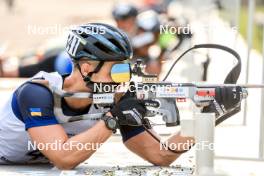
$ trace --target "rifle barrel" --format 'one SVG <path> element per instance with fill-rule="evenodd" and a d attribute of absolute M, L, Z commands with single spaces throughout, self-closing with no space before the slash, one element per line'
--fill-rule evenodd
<path fill-rule="evenodd" d="M 222 87 L 220 86 L 226 87 L 231 86 L 229 87 L 239 86 L 245 88 L 260 88 L 260 89 L 264 88 L 264 84 L 203 84 L 205 85 L 201 84 L 197 84 L 197 87 L 220 87 L 218 86 Z"/>

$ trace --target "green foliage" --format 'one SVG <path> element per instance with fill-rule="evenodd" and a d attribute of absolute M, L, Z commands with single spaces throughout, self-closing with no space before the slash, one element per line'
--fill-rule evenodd
<path fill-rule="evenodd" d="M 254 22 L 253 40 L 253 48 L 257 49 L 259 52 L 263 52 L 262 51 L 263 30 L 261 26 L 259 26 Z M 248 14 L 248 8 L 246 7 L 242 7 L 240 13 L 240 18 L 239 25 L 241 35 L 246 39 L 247 39 L 247 32 Z M 264 13 L 264 8 L 263 6 L 261 7 L 256 7 L 256 12 L 260 12 Z"/>
<path fill-rule="evenodd" d="M 248 12 L 248 7 L 246 6 L 242 6 L 240 11 L 239 26 L 239 31 L 245 40 L 247 40 L 247 36 Z M 253 41 L 253 49 L 254 47 L 257 51 L 262 52 L 262 49 L 263 31 L 262 27 L 256 24 L 256 22 L 254 22 Z M 225 10 L 221 10 L 223 11 L 220 11 L 220 15 L 223 19 L 227 20 L 231 19 L 234 14 Z M 264 6 L 258 6 L 257 4 L 255 14 L 258 12 L 264 13 Z"/>

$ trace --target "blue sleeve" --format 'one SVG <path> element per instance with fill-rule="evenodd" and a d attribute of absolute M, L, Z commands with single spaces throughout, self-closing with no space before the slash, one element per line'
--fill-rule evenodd
<path fill-rule="evenodd" d="M 142 126 L 132 126 L 124 125 L 120 125 L 120 131 L 122 138 L 123 142 L 125 142 L 131 138 L 138 135 L 139 134 L 145 131 L 145 128 Z"/>
<path fill-rule="evenodd" d="M 44 126 L 58 124 L 58 123 L 54 114 L 53 107 L 54 105 L 53 100 L 53 96 L 49 89 L 45 87 L 38 84 L 32 83 L 26 83 L 20 87 L 16 92 L 17 103 L 22 117 L 22 119 L 25 124 L 25 126 L 26 130 L 33 127 Z"/>

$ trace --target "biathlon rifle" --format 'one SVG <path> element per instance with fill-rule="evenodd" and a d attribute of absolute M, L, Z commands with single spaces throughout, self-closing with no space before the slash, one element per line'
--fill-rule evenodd
<path fill-rule="evenodd" d="M 142 68 L 144 67 L 141 60 L 137 60 L 132 69 L 129 67 L 131 74 L 137 79 L 132 79 L 134 86 L 135 95 L 138 99 L 149 100 L 154 100 L 155 103 L 147 104 L 148 110 L 147 116 L 161 115 L 167 126 L 175 126 L 180 124 L 180 118 L 178 109 L 175 102 L 184 102 L 188 99 L 192 100 L 197 107 L 206 107 L 215 100 L 216 92 L 216 88 L 227 87 L 234 87 L 240 86 L 241 90 L 239 93 L 241 100 L 247 98 L 248 94 L 247 88 L 264 88 L 264 85 L 260 85 L 254 84 L 250 85 L 246 84 L 236 84 L 241 71 L 241 60 L 239 54 L 231 48 L 216 44 L 199 44 L 201 45 L 196 45 L 186 51 L 175 60 L 168 72 L 162 81 L 158 81 L 157 75 L 148 75 L 143 73 Z M 166 81 L 177 62 L 188 52 L 194 49 L 198 49 L 200 48 L 210 48 L 223 50 L 233 55 L 237 60 L 236 64 L 228 74 L 223 84 L 209 84 L 201 83 L 203 84 L 189 83 L 177 83 Z M 109 93 L 97 91 L 93 93 L 74 93 L 61 91 L 57 90 L 56 93 L 63 97 L 89 98 L 93 98 L 93 103 L 99 106 L 111 106 L 115 101 L 115 95 L 121 92 L 111 92 Z M 216 119 L 216 125 L 217 125 L 226 119 L 240 111 L 240 104 L 237 106 L 224 113 L 220 114 Z"/>

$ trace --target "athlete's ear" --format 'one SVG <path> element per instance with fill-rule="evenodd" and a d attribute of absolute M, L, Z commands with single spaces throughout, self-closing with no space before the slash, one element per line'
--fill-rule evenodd
<path fill-rule="evenodd" d="M 81 62 L 80 65 L 82 74 L 85 76 L 89 75 L 87 74 L 91 72 L 92 72 L 94 68 L 93 69 L 93 64 L 91 62 L 87 61 L 83 62 Z"/>

